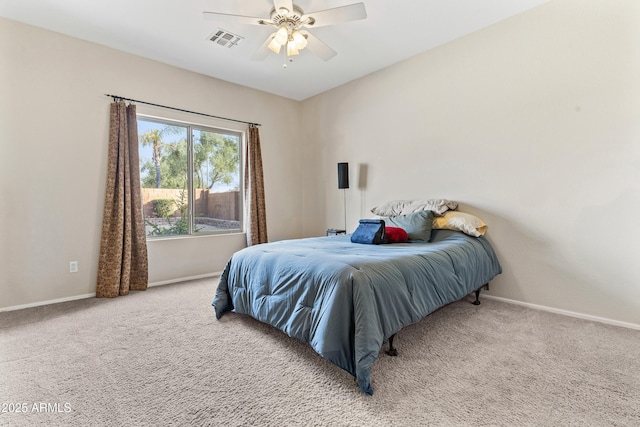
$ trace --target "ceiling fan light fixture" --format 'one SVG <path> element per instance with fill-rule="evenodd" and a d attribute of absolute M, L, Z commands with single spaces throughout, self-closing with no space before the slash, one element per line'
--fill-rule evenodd
<path fill-rule="evenodd" d="M 304 49 L 307 45 L 308 44 L 307 40 L 303 34 L 296 30 L 297 31 L 293 31 L 292 38 L 296 45 L 299 50 L 300 50 Z"/>
<path fill-rule="evenodd" d="M 280 51 L 282 46 L 282 44 L 278 43 L 275 36 L 274 36 L 271 41 L 268 45 L 268 48 L 273 52 L 277 54 L 281 52 Z"/>
<path fill-rule="evenodd" d="M 289 35 L 288 29 L 286 26 L 282 25 L 283 26 L 280 26 L 275 35 L 274 38 L 280 45 L 284 45 L 288 41 Z"/>
<path fill-rule="evenodd" d="M 289 41 L 287 44 L 287 56 L 294 56 L 299 54 L 299 50 L 294 41 Z"/>

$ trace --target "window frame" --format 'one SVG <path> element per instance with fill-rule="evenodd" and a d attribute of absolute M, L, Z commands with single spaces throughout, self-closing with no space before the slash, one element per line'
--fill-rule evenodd
<path fill-rule="evenodd" d="M 216 125 L 200 123 L 163 117 L 142 113 L 136 113 L 136 124 L 141 120 L 158 124 L 186 128 L 187 136 L 187 176 L 188 198 L 188 234 L 174 234 L 150 236 L 145 233 L 147 240 L 155 240 L 189 238 L 209 236 L 214 236 L 245 233 L 244 190 L 244 167 L 246 131 L 221 127 Z M 238 137 L 238 168 L 239 216 L 238 221 L 240 226 L 236 229 L 216 230 L 199 232 L 195 230 L 195 220 L 196 216 L 195 209 L 194 164 L 193 159 L 194 137 L 194 130 Z M 138 141 L 138 149 L 140 149 L 140 141 Z"/>

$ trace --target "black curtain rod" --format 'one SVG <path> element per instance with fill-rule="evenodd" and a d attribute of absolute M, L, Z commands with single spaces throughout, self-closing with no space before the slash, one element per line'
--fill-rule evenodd
<path fill-rule="evenodd" d="M 261 124 L 255 123 L 239 120 L 201 113 L 178 108 L 166 106 L 158 104 L 137 100 L 116 95 L 106 94 L 104 95 L 107 96 L 112 97 L 114 101 L 129 101 L 153 106 L 188 113 L 198 115 L 229 121 L 246 124 L 250 126 L 261 126 Z"/>

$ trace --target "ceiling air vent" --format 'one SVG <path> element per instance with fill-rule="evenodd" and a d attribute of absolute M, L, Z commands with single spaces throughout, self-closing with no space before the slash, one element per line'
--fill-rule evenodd
<path fill-rule="evenodd" d="M 238 44 L 239 41 L 243 39 L 243 37 L 232 33 L 224 29 L 218 28 L 210 37 L 209 35 L 209 40 L 221 46 L 225 47 L 230 48 Z"/>

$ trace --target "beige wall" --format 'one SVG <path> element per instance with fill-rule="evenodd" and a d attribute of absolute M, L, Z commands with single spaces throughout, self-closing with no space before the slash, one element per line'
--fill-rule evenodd
<path fill-rule="evenodd" d="M 352 187 L 348 190 L 348 228 L 353 231 L 359 218 L 371 216 L 368 209 L 388 199 L 445 197 L 461 202 L 461 210 L 477 214 L 489 225 L 488 236 L 498 253 L 505 272 L 494 281 L 490 294 L 529 303 L 640 325 L 640 227 L 636 226 L 640 205 L 640 3 L 635 0 L 554 0 L 540 7 L 303 102 L 305 129 L 304 163 L 309 167 L 303 189 L 304 235 L 319 235 L 327 225 L 343 225 L 342 192 L 337 189 L 336 162 L 350 162 Z M 361 186 L 358 164 L 366 165 L 367 174 Z"/>
<path fill-rule="evenodd" d="M 300 151 L 296 137 L 300 103 L 182 70 L 94 44 L 0 18 L 0 309 L 93 293 L 95 287 L 106 172 L 109 98 L 103 95 L 108 93 L 262 124 L 261 132 L 270 238 L 298 237 L 301 233 Z M 221 271 L 231 254 L 245 245 L 245 235 L 226 235 L 149 241 L 150 283 L 159 283 Z M 180 120 L 186 120 L 243 131 L 245 127 L 229 122 L 191 116 L 139 104 L 137 112 Z M 79 261 L 79 273 L 69 274 L 69 261 Z"/>

